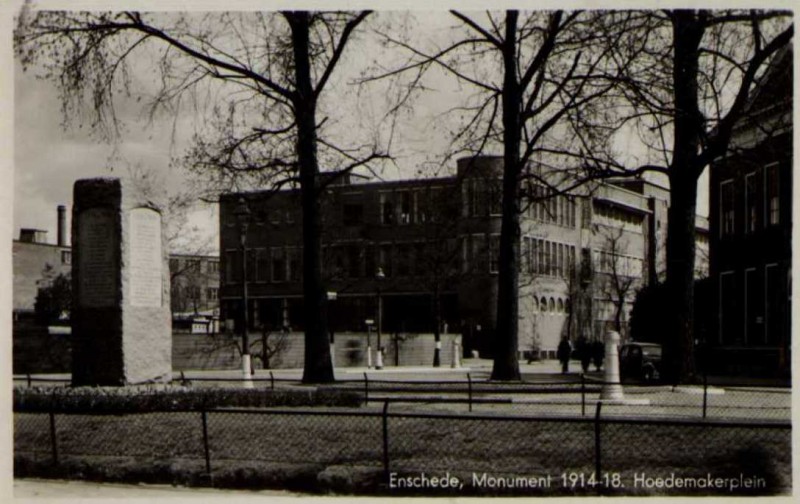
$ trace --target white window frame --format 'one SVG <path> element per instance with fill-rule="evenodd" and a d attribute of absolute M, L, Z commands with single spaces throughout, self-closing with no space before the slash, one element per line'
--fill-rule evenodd
<path fill-rule="evenodd" d="M 764 228 L 769 228 L 780 224 L 780 184 L 781 180 L 780 177 L 779 162 L 775 162 L 765 165 L 763 172 L 764 172 L 763 180 L 764 206 Z M 771 217 L 770 198 L 768 197 L 769 185 L 768 177 L 769 173 L 773 167 L 776 168 L 777 180 L 777 186 L 778 195 L 777 193 L 778 204 L 777 213 L 778 211 L 777 221 L 774 223 L 771 222 Z"/>
<path fill-rule="evenodd" d="M 728 180 L 721 181 L 719 187 L 719 206 L 720 238 L 730 235 L 735 235 L 735 192 L 734 179 L 726 179 Z M 726 184 L 730 184 L 733 191 L 733 200 L 731 210 L 733 213 L 731 221 L 731 232 L 727 234 L 725 232 L 726 224 L 724 209 L 724 193 L 723 188 Z"/>

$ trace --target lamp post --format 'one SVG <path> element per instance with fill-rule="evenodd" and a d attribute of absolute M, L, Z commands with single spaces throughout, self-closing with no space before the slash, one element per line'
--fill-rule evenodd
<path fill-rule="evenodd" d="M 244 198 L 240 197 L 239 202 L 233 213 L 239 225 L 242 266 L 241 270 L 242 278 L 242 369 L 244 384 L 245 388 L 252 388 L 253 384 L 251 378 L 251 361 L 249 351 L 249 341 L 248 328 L 249 324 L 248 309 L 247 266 L 247 261 L 246 238 L 250 215 L 251 213 Z"/>
<path fill-rule="evenodd" d="M 382 327 L 382 300 L 381 283 L 385 278 L 385 274 L 379 266 L 375 276 L 377 288 L 377 329 L 377 351 L 375 367 L 377 369 L 382 369 L 383 365 L 383 351 L 381 343 Z"/>

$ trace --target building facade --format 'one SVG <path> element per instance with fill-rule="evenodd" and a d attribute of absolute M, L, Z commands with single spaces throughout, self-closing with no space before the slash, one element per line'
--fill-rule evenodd
<path fill-rule="evenodd" d="M 169 259 L 171 292 L 171 309 L 174 316 L 192 317 L 196 315 L 217 316 L 219 311 L 219 257 L 210 255 L 171 254 Z"/>
<path fill-rule="evenodd" d="M 430 333 L 438 322 L 442 331 L 461 333 L 465 350 L 491 354 L 496 315 L 497 267 L 500 232 L 500 188 L 503 158 L 487 156 L 460 160 L 454 177 L 369 183 L 346 174 L 326 182 L 323 198 L 323 272 L 328 291 L 335 294 L 329 304 L 330 331 L 366 331 L 366 320 L 376 320 L 378 296 L 383 304 L 383 331 Z M 553 356 L 561 337 L 596 339 L 619 318 L 625 323 L 637 288 L 658 278 L 663 269 L 668 191 L 643 180 L 604 182 L 576 196 L 551 195 L 545 185 L 531 187 L 521 218 L 520 353 Z M 222 318 L 240 320 L 242 311 L 243 277 L 246 273 L 250 329 L 286 327 L 302 331 L 302 267 L 301 210 L 298 190 L 285 190 L 227 194 L 220 199 L 221 302 Z M 243 199 L 249 211 L 244 227 L 235 212 Z M 705 238 L 705 229 L 700 222 L 700 237 Z M 246 253 L 241 247 L 243 229 Z"/>
<path fill-rule="evenodd" d="M 745 117 L 735 128 L 728 157 L 714 161 L 710 171 L 711 245 L 711 275 L 714 311 L 708 342 L 713 348 L 712 364 L 728 371 L 788 375 L 790 362 L 792 201 L 793 157 L 792 93 L 793 87 L 792 51 L 788 47 L 775 58 L 762 83 L 752 94 Z"/>
<path fill-rule="evenodd" d="M 66 226 L 66 207 L 60 204 L 57 209 L 58 215 L 58 233 L 57 244 L 48 243 L 47 231 L 22 228 L 18 239 L 12 242 L 13 266 L 13 311 L 15 319 L 22 318 L 33 315 L 35 302 L 39 289 L 48 287 L 58 275 L 71 275 L 72 251 L 67 239 Z M 195 315 L 217 316 L 219 309 L 219 257 L 214 255 L 200 255 L 170 254 L 171 302 L 173 315 L 180 317 L 191 317 Z"/>

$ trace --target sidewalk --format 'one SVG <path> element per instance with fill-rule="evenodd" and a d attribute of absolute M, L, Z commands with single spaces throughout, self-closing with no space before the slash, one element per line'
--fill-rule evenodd
<path fill-rule="evenodd" d="M 278 497 L 292 498 L 309 497 L 304 495 L 281 490 L 261 490 L 257 491 L 178 487 L 178 486 L 140 484 L 134 485 L 111 483 L 101 483 L 73 480 L 13 479 L 13 499 L 64 498 L 71 499 L 94 498 L 118 498 L 127 497 L 152 499 L 159 498 L 171 497 L 199 499 L 203 502 L 209 499 L 251 498 Z"/>

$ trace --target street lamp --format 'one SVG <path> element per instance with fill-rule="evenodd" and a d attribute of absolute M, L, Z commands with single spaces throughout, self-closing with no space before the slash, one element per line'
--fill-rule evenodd
<path fill-rule="evenodd" d="M 382 302 L 381 283 L 385 278 L 385 274 L 379 266 L 375 276 L 377 288 L 377 301 L 378 305 L 377 310 L 377 342 L 376 369 L 382 369 L 383 365 L 383 349 L 381 344 L 382 326 Z"/>
<path fill-rule="evenodd" d="M 251 213 L 244 198 L 240 197 L 238 204 L 233 213 L 239 225 L 242 267 L 241 269 L 242 275 L 242 369 L 244 384 L 247 389 L 253 386 L 251 379 L 251 361 L 249 351 L 249 341 L 248 328 L 249 324 L 248 309 L 247 268 L 247 260 L 246 239 L 248 226 Z"/>

